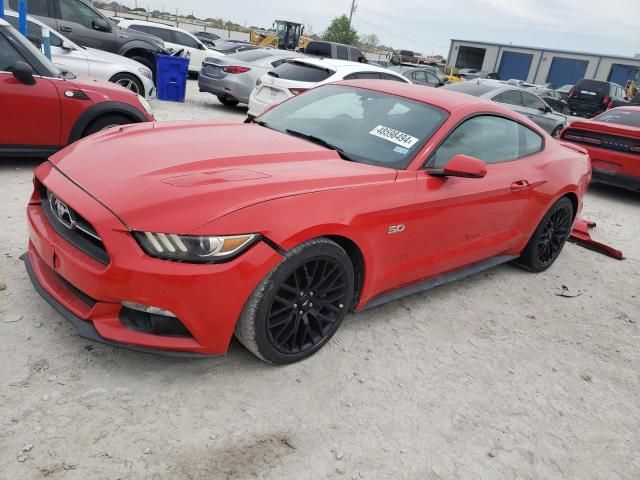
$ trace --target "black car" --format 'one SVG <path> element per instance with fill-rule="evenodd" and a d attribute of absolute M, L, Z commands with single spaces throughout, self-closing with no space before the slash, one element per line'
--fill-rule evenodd
<path fill-rule="evenodd" d="M 201 41 L 207 46 L 209 47 L 213 47 L 215 41 L 221 38 L 221 37 L 213 33 L 209 32 L 201 31 L 197 31 L 199 32 L 194 32 L 193 35 Z"/>
<path fill-rule="evenodd" d="M 48 25 L 79 45 L 103 50 L 121 55 L 143 64 L 155 73 L 156 60 L 154 56 L 158 53 L 166 53 L 164 49 L 164 42 L 159 38 L 149 34 L 119 27 L 88 2 L 83 0 L 28 0 L 28 14 Z M 18 11 L 18 0 L 9 0 L 9 5 L 11 9 Z"/>
<path fill-rule="evenodd" d="M 548 104 L 554 111 L 565 114 L 569 114 L 568 104 L 566 100 L 562 98 L 562 95 L 555 90 L 550 88 L 544 87 L 534 87 L 526 89 L 538 96 Z"/>
<path fill-rule="evenodd" d="M 623 87 L 612 82 L 587 79 L 582 79 L 577 81 L 573 88 L 570 91 L 568 97 L 568 107 L 571 113 L 589 118 L 593 117 L 613 107 L 627 105 L 628 103 Z"/>

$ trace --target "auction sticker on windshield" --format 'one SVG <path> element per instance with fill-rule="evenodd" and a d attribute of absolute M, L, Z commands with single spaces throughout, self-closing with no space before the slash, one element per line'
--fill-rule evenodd
<path fill-rule="evenodd" d="M 380 125 L 369 132 L 370 134 L 386 140 L 406 148 L 410 148 L 419 141 L 419 139 L 403 132 Z"/>

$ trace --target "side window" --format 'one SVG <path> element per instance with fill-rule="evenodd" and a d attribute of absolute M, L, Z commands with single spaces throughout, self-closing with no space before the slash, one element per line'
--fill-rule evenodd
<path fill-rule="evenodd" d="M 306 54 L 325 57 L 332 58 L 331 49 L 331 44 L 320 42 L 310 42 L 305 52 Z"/>
<path fill-rule="evenodd" d="M 182 32 L 178 31 L 173 31 L 175 38 L 175 43 L 186 47 L 198 49 L 200 44 L 194 39 L 188 35 Z"/>
<path fill-rule="evenodd" d="M 539 98 L 534 95 L 527 92 L 522 92 L 523 103 L 525 107 L 537 110 L 545 110 L 545 105 Z"/>
<path fill-rule="evenodd" d="M 93 20 L 98 19 L 98 15 L 93 10 L 83 3 L 76 0 L 60 0 L 59 4 L 60 12 L 60 18 L 64 20 L 77 23 L 89 29 L 93 29 Z"/>
<path fill-rule="evenodd" d="M 337 45 L 336 47 L 337 53 L 337 57 L 338 59 L 349 60 L 348 54 L 348 50 L 346 46 Z"/>
<path fill-rule="evenodd" d="M 412 75 L 412 79 L 418 82 L 427 83 L 427 79 L 424 71 L 416 71 L 416 72 L 412 72 L 411 77 Z"/>
<path fill-rule="evenodd" d="M 27 9 L 28 15 L 37 15 L 47 17 L 49 16 L 48 11 L 47 4 L 47 0 L 29 0 Z M 18 0 L 10 0 L 9 5 L 13 11 L 18 11 Z"/>
<path fill-rule="evenodd" d="M 440 84 L 440 80 L 433 74 L 429 73 L 426 73 L 427 77 L 427 82 L 431 84 L 438 85 Z"/>
<path fill-rule="evenodd" d="M 0 71 L 11 71 L 13 67 L 17 61 L 26 61 L 24 58 L 4 36 L 0 33 Z"/>
<path fill-rule="evenodd" d="M 495 102 L 512 105 L 519 106 L 523 105 L 522 101 L 521 92 L 516 90 L 509 90 L 498 95 L 492 99 Z"/>
<path fill-rule="evenodd" d="M 147 33 L 151 33 L 151 29 L 145 25 L 141 25 L 133 24 L 125 28 L 127 28 L 133 30 L 134 30 Z"/>
<path fill-rule="evenodd" d="M 360 51 L 358 49 L 350 47 L 352 48 L 348 49 L 350 50 L 351 57 L 351 61 L 366 63 L 365 61 L 366 59 L 365 55 Z"/>
<path fill-rule="evenodd" d="M 174 38 L 171 30 L 157 27 L 146 27 L 148 28 L 147 32 L 153 35 L 158 37 L 166 42 L 174 43 Z"/>
<path fill-rule="evenodd" d="M 466 121 L 455 129 L 438 148 L 432 157 L 433 167 L 442 167 L 447 164 L 452 157 L 459 154 L 463 154 L 477 158 L 487 163 L 498 163 L 519 158 L 520 154 L 519 123 L 500 117 L 484 115 L 474 117 Z"/>
<path fill-rule="evenodd" d="M 39 39 L 42 39 L 42 32 L 43 28 L 39 25 L 29 20 L 27 22 L 27 36 L 30 40 L 32 36 Z M 54 46 L 58 47 L 62 45 L 62 40 L 54 32 L 49 29 L 50 35 L 51 46 Z M 19 27 L 19 21 L 18 17 L 10 16 L 6 16 L 5 19 L 10 24 L 17 30 Z"/>
<path fill-rule="evenodd" d="M 385 73 L 382 73 L 382 79 L 387 80 L 398 81 L 404 83 L 406 83 L 403 79 L 397 76 Z"/>

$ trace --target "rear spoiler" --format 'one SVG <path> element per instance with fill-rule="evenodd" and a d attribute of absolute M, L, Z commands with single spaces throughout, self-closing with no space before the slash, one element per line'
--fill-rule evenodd
<path fill-rule="evenodd" d="M 586 155 L 588 155 L 588 151 L 584 148 L 574 144 L 565 141 L 559 140 L 558 142 L 564 147 L 570 150 Z"/>

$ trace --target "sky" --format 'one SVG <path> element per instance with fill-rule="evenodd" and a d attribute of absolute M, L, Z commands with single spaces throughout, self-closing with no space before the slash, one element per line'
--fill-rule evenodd
<path fill-rule="evenodd" d="M 376 34 L 381 43 L 399 49 L 408 49 L 427 54 L 440 54 L 447 57 L 450 39 L 474 40 L 627 56 L 640 55 L 640 0 L 393 0 L 358 0 L 353 25 L 360 34 Z M 324 0 L 320 1 L 290 0 L 269 1 L 265 0 L 138 0 L 138 6 L 175 11 L 176 6 L 181 14 L 193 13 L 200 18 L 223 18 L 243 25 L 269 27 L 275 18 L 296 21 L 312 27 L 313 33 L 321 33 L 334 17 L 350 12 L 351 0 Z M 120 0 L 133 8 L 134 0 Z"/>

